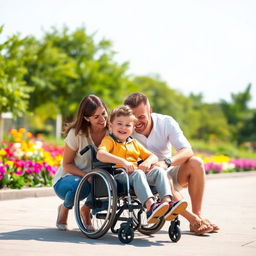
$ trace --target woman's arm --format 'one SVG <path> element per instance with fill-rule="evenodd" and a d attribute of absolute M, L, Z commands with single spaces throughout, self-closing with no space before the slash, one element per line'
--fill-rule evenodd
<path fill-rule="evenodd" d="M 72 150 L 66 143 L 64 148 L 63 165 L 63 169 L 67 172 L 71 174 L 76 176 L 80 176 L 83 177 L 86 173 L 84 172 L 80 169 L 74 164 L 74 159 L 76 155 L 76 151 Z"/>

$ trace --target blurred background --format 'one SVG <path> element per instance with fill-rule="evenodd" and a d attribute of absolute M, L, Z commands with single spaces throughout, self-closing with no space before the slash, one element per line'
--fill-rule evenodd
<path fill-rule="evenodd" d="M 203 153 L 225 154 L 231 157 L 243 157 L 256 159 L 256 65 L 256 2 L 252 0 L 194 1 L 184 0 L 179 1 L 165 0 L 154 1 L 82 0 L 64 1 L 0 0 L 0 128 L 1 140 L 7 136 L 11 128 L 24 128 L 34 134 L 42 134 L 47 140 L 59 145 L 64 145 L 61 133 L 64 123 L 72 120 L 77 107 L 83 96 L 90 94 L 96 94 L 104 100 L 110 109 L 122 103 L 125 96 L 136 91 L 143 92 L 149 97 L 154 112 L 171 115 L 178 121 L 185 134 L 190 140 L 196 152 Z"/>

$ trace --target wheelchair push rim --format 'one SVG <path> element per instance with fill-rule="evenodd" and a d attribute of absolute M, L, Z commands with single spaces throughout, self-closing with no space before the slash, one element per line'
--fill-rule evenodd
<path fill-rule="evenodd" d="M 95 169 L 91 172 L 90 172 L 83 177 L 78 186 L 75 197 L 75 204 L 74 202 L 75 210 L 75 216 L 77 224 L 79 228 L 83 234 L 90 238 L 96 239 L 102 237 L 111 227 L 114 221 L 117 205 L 117 193 L 116 184 L 113 178 L 106 170 L 102 169 Z M 88 230 L 85 226 L 81 215 L 80 210 L 83 200 L 80 200 L 80 195 L 82 191 L 84 185 L 86 181 L 91 180 L 96 177 L 100 179 L 105 189 L 106 194 L 102 197 L 107 204 L 107 208 L 95 213 L 91 209 L 91 218 L 93 226 L 95 230 Z"/>

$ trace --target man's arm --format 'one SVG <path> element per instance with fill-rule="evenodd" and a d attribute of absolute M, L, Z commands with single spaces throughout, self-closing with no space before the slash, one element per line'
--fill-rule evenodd
<path fill-rule="evenodd" d="M 172 165 L 175 166 L 180 165 L 184 163 L 191 157 L 195 154 L 194 153 L 192 149 L 193 148 L 186 147 L 188 148 L 183 148 L 179 151 L 173 156 L 170 158 L 172 162 Z"/>
<path fill-rule="evenodd" d="M 185 147 L 178 151 L 175 155 L 170 158 L 171 162 L 171 166 L 175 166 L 180 165 L 186 162 L 189 158 L 193 156 L 194 154 L 193 150 L 189 147 Z M 155 166 L 158 166 L 164 168 L 166 168 L 171 167 L 167 165 L 166 161 L 160 161 L 153 165 Z"/>

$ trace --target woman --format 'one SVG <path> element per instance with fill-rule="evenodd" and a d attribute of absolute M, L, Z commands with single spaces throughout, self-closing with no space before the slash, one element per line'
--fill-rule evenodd
<path fill-rule="evenodd" d="M 79 152 L 87 145 L 92 145 L 97 149 L 103 138 L 108 132 L 107 121 L 108 117 L 107 108 L 103 101 L 98 97 L 94 95 L 91 95 L 84 97 L 79 106 L 75 119 L 72 123 L 67 124 L 64 130 L 65 142 L 63 161 L 62 165 L 58 170 L 53 180 L 53 184 L 55 192 L 64 202 L 58 208 L 58 215 L 56 223 L 57 230 L 67 230 L 68 211 L 73 208 L 76 190 L 79 183 L 82 178 L 88 171 L 90 166 L 91 156 L 89 152 L 81 156 Z M 93 230 L 93 227 L 91 223 L 90 214 L 88 206 L 83 205 L 80 210 L 84 221 L 85 227 L 89 230 Z M 84 191 L 83 198 L 87 197 L 90 191 L 90 184 L 88 183 Z"/>

